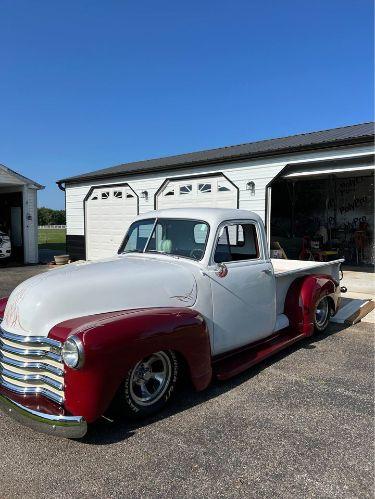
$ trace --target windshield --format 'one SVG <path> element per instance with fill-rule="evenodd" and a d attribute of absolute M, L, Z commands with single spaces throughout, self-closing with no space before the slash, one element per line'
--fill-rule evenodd
<path fill-rule="evenodd" d="M 130 227 L 120 251 L 124 253 L 137 252 L 143 252 L 169 254 L 199 260 L 203 259 L 209 230 L 209 225 L 205 222 L 197 220 L 173 219 L 161 219 L 149 219 L 135 222 Z"/>

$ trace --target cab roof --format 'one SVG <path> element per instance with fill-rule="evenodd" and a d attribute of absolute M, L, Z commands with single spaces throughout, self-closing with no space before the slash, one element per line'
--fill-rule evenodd
<path fill-rule="evenodd" d="M 193 219 L 194 220 L 206 221 L 211 225 L 218 225 L 225 221 L 240 220 L 250 220 L 261 221 L 261 217 L 252 211 L 236 209 L 214 208 L 173 208 L 169 209 L 164 209 L 151 211 L 137 216 L 135 220 L 143 220 L 153 218 Z"/>

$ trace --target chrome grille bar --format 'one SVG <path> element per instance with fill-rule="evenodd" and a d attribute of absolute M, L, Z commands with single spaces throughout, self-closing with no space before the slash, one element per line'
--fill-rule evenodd
<path fill-rule="evenodd" d="M 0 384 L 9 390 L 17 393 L 23 395 L 31 395 L 40 394 L 61 405 L 64 401 L 64 397 L 56 394 L 44 388 L 24 387 L 20 387 L 8 382 L 3 378 L 0 379 Z"/>
<path fill-rule="evenodd" d="M 4 343 L 1 339 L 1 333 L 0 336 L 0 350 L 6 352 L 15 354 L 20 356 L 42 358 L 47 358 L 61 363 L 61 355 L 56 354 L 45 350 L 40 350 L 26 349 L 13 347 Z"/>
<path fill-rule="evenodd" d="M 4 377 L 12 379 L 18 381 L 26 382 L 31 381 L 42 382 L 60 391 L 63 390 L 64 384 L 46 376 L 38 374 L 20 374 L 16 372 L 7 369 L 0 365 L 0 372 Z"/>
<path fill-rule="evenodd" d="M 63 370 L 51 365 L 46 363 L 36 362 L 23 362 L 4 356 L 0 351 L 0 364 L 3 364 L 21 369 L 30 370 L 41 369 L 39 370 L 47 371 L 58 376 L 63 376 L 64 372 Z"/>
<path fill-rule="evenodd" d="M 34 336 L 23 336 L 17 335 L 7 332 L 0 328 L 1 330 L 0 335 L 2 338 L 22 344 L 26 344 L 29 346 L 39 346 L 37 345 L 50 346 L 55 347 L 61 349 L 62 347 L 62 343 L 56 340 L 50 338 Z M 1 319 L 0 322 L 1 324 Z"/>

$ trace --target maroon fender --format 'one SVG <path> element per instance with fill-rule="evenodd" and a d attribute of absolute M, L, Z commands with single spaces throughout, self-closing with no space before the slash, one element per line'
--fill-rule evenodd
<path fill-rule="evenodd" d="M 197 390 L 202 390 L 210 383 L 212 375 L 211 364 L 211 354 L 209 336 L 204 320 L 198 312 L 185 308 L 154 308 L 115 312 L 79 318 L 66 321 L 55 326 L 49 333 L 49 337 L 63 342 L 72 334 L 78 336 L 84 344 L 85 362 L 81 369 L 76 370 L 65 367 L 65 408 L 70 414 L 83 416 L 88 422 L 92 422 L 103 414 L 111 402 L 121 382 L 125 377 L 130 368 L 144 357 L 161 350 L 173 350 L 185 359 L 194 385 Z"/>
<path fill-rule="evenodd" d="M 0 318 L 3 318 L 5 311 L 6 305 L 8 301 L 8 298 L 1 298 L 0 301 Z"/>
<path fill-rule="evenodd" d="M 314 329 L 314 320 L 315 306 L 322 297 L 329 296 L 331 301 L 332 310 L 335 314 L 339 306 L 340 294 L 339 284 L 328 275 L 308 275 L 297 279 L 292 283 L 288 291 L 285 301 L 285 312 L 293 329 L 307 336 L 313 335 Z"/>

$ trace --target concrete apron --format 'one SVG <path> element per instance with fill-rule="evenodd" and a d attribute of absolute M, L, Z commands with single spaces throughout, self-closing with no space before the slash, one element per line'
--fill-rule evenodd
<path fill-rule="evenodd" d="M 340 323 L 354 324 L 360 321 L 375 324 L 375 304 L 374 300 L 375 294 L 375 274 L 372 272 L 364 272 L 356 270 L 344 270 L 344 278 L 339 285 L 347 287 L 348 292 L 342 295 L 342 303 L 339 312 L 331 320 L 331 322 Z"/>

